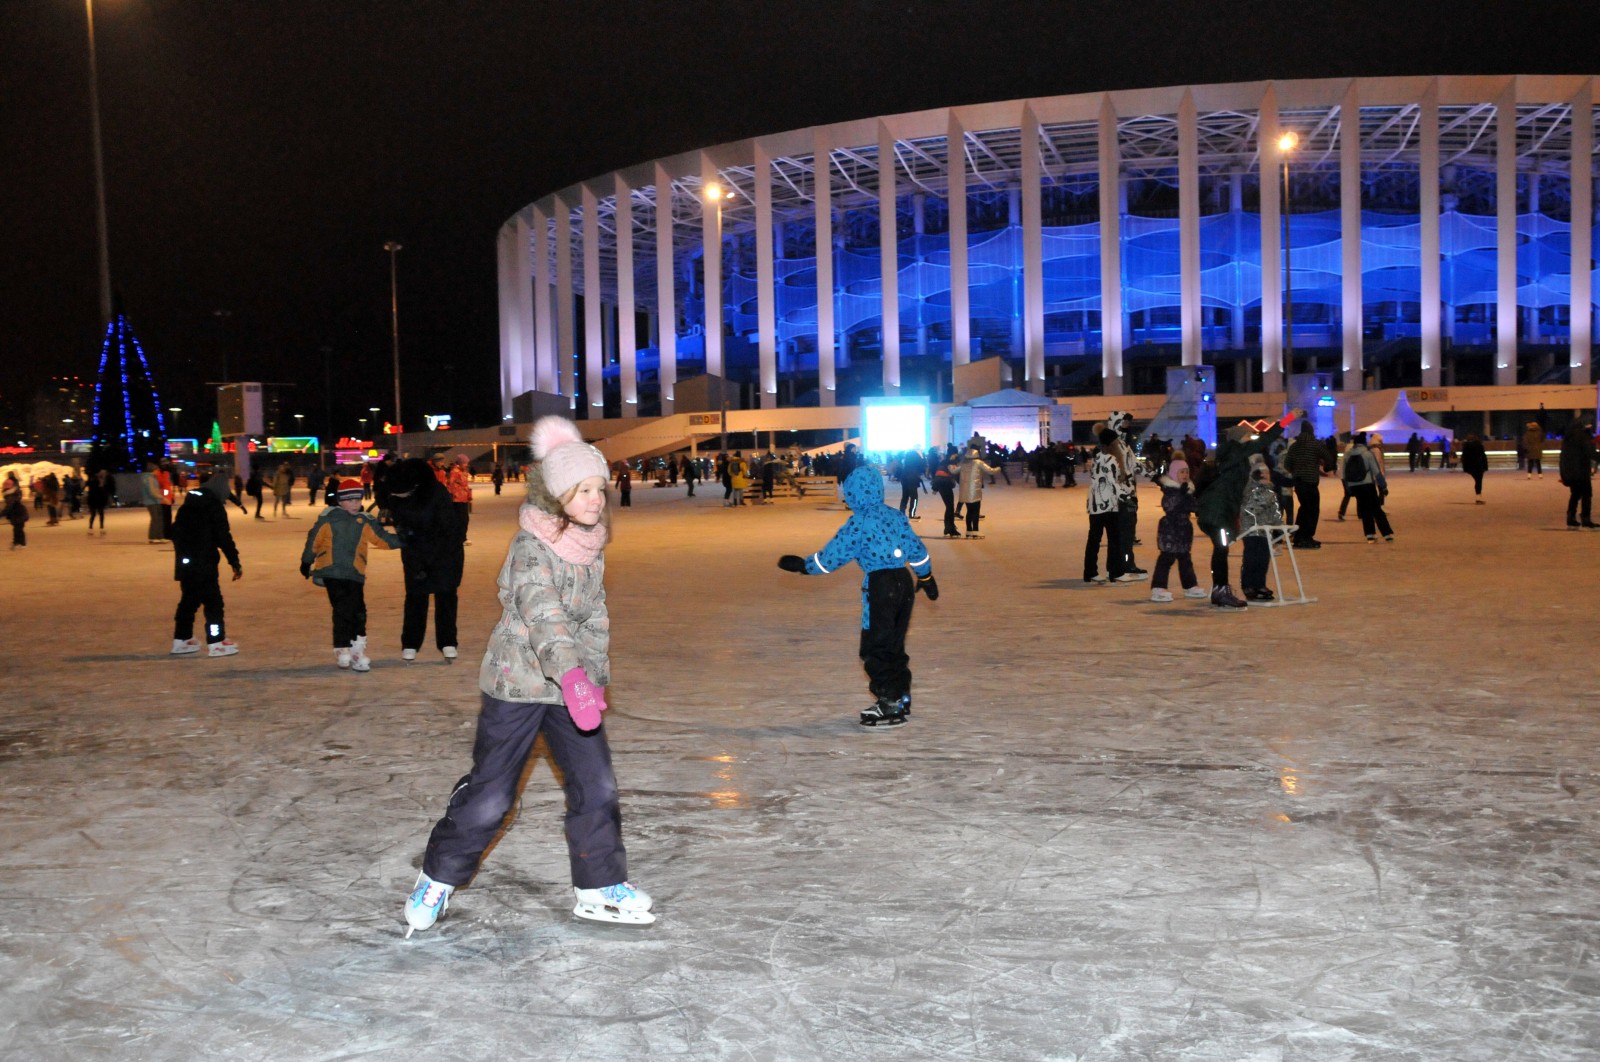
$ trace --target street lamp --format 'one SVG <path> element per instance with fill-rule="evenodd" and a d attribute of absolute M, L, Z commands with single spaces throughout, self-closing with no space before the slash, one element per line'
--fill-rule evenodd
<path fill-rule="evenodd" d="M 304 415 L 297 413 L 293 415 L 297 423 L 296 428 L 297 436 L 303 437 L 303 425 Z"/>
<path fill-rule="evenodd" d="M 1279 136 L 1277 144 L 1282 162 L 1282 186 L 1284 233 L 1285 304 L 1283 328 L 1284 344 L 1284 362 L 1289 373 L 1294 373 L 1293 346 L 1292 298 L 1291 231 L 1292 201 L 1290 191 L 1289 156 L 1298 147 L 1299 137 L 1294 131 L 1285 131 Z"/>
<path fill-rule="evenodd" d="M 183 410 L 182 407 L 175 407 L 169 406 L 167 411 L 173 415 L 173 429 L 175 433 L 178 431 L 179 423 L 179 416 Z"/>
<path fill-rule="evenodd" d="M 397 264 L 397 255 L 403 246 L 395 240 L 385 241 L 383 249 L 389 253 L 391 260 L 391 305 L 395 424 L 404 424 L 402 415 L 398 329 Z"/>
<path fill-rule="evenodd" d="M 93 162 L 95 173 L 97 208 L 98 260 L 100 288 L 100 305 L 102 325 L 108 324 L 112 318 L 113 306 L 110 274 L 107 213 L 94 26 L 93 11 L 93 0 L 86 0 Z"/>

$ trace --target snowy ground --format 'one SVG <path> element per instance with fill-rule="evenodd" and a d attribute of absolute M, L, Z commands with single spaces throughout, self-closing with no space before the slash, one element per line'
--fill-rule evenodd
<path fill-rule="evenodd" d="M 608 556 L 615 681 L 609 718 L 634 879 L 656 895 L 660 922 L 644 930 L 575 921 L 549 761 L 535 764 L 514 826 L 435 930 L 403 941 L 400 914 L 427 832 L 470 755 L 477 655 L 496 614 L 492 582 L 512 527 L 514 500 L 480 491 L 462 603 L 463 662 L 399 662 L 398 556 L 375 554 L 368 593 L 377 666 L 365 677 L 332 667 L 326 599 L 294 570 L 308 521 L 234 520 L 246 577 L 225 587 L 236 658 L 170 658 L 171 553 L 145 543 L 143 511 L 114 512 L 106 538 L 32 522 L 29 550 L 0 554 L 6 653 L 0 735 L 0 1056 L 18 1059 L 974 1059 L 1594 1059 L 1600 1039 L 1600 739 L 1593 646 L 1600 534 L 1566 532 L 1556 479 L 1492 473 L 1480 507 L 1460 473 L 1400 473 L 1390 503 L 1397 543 L 1366 545 L 1357 522 L 1331 522 L 1338 484 L 1325 480 L 1324 550 L 1300 555 L 1315 605 L 1218 615 L 1201 603 L 1148 604 L 1148 584 L 1092 589 L 1080 583 L 1084 492 L 1002 485 L 988 496 L 985 540 L 942 542 L 932 495 L 923 520 L 944 597 L 918 605 L 910 642 L 918 699 L 910 726 L 874 733 L 853 722 L 867 698 L 855 651 L 856 577 L 799 579 L 775 568 L 777 555 L 819 548 L 844 515 L 812 500 L 727 511 L 717 491 L 637 489 Z M 1141 562 L 1154 562 L 1154 491 L 1146 495 Z"/>

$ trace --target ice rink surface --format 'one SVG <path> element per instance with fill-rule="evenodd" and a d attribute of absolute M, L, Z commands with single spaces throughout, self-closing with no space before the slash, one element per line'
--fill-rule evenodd
<path fill-rule="evenodd" d="M 478 658 L 498 611 L 492 584 L 514 524 L 515 499 L 479 486 L 461 605 L 462 661 L 447 667 L 429 642 L 416 665 L 399 660 L 399 555 L 374 552 L 368 589 L 374 670 L 359 676 L 333 667 L 327 599 L 295 571 L 311 515 L 260 523 L 231 512 L 246 577 L 224 585 L 235 658 L 171 658 L 172 552 L 146 543 L 143 511 L 114 512 L 105 538 L 32 521 L 29 550 L 3 554 L 4 681 L 0 729 L 0 1056 L 5 1059 L 1098 1060 L 1539 1060 L 1600 1058 L 1600 729 L 1595 652 L 1600 534 L 1567 532 L 1557 479 L 1492 472 L 1479 507 L 1463 474 L 1396 472 L 1389 506 L 1398 541 L 1367 545 L 1355 520 L 1333 522 L 1339 484 L 1324 480 L 1323 550 L 1299 555 L 1314 605 L 1219 615 L 1202 602 L 1149 603 L 1149 583 L 1094 589 L 1081 583 L 1085 491 L 999 485 L 985 499 L 984 540 L 944 542 L 933 494 L 920 521 L 944 595 L 918 603 L 909 642 L 917 694 L 910 725 L 879 733 L 854 723 L 868 696 L 856 655 L 857 573 L 805 579 L 776 569 L 779 553 L 817 550 L 847 514 L 816 498 L 730 511 L 716 490 L 636 489 L 608 552 L 614 679 L 608 716 L 633 880 L 654 894 L 660 921 L 647 928 L 574 920 L 556 786 L 546 757 L 534 763 L 515 822 L 436 928 L 404 941 L 401 913 L 429 829 L 470 758 Z M 1144 487 L 1139 562 L 1153 568 L 1158 492 Z"/>

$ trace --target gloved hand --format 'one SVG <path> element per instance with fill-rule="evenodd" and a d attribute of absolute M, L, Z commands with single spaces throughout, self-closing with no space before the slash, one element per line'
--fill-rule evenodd
<path fill-rule="evenodd" d="M 590 732 L 598 729 L 601 724 L 601 714 L 607 707 L 603 688 L 591 683 L 582 667 L 577 667 L 566 672 L 560 679 L 565 704 L 575 724 L 580 731 Z"/>
<path fill-rule="evenodd" d="M 302 561 L 299 567 L 299 571 L 303 578 L 309 579 L 311 575 L 310 561 Z"/>
<path fill-rule="evenodd" d="M 938 600 L 939 594 L 939 590 L 935 578 L 931 574 L 919 578 L 917 588 L 926 594 L 930 601 Z"/>
<path fill-rule="evenodd" d="M 797 555 L 782 555 L 777 562 L 781 570 L 800 574 L 804 574 L 806 570 L 805 559 Z"/>

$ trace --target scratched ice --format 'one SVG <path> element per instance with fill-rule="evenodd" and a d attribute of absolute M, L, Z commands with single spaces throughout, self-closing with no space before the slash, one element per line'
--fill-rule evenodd
<path fill-rule="evenodd" d="M 481 486 L 462 604 L 463 661 L 400 662 L 398 558 L 375 553 L 369 593 L 374 671 L 354 676 L 332 666 L 326 598 L 294 571 L 307 521 L 236 521 L 246 578 L 224 585 L 236 658 L 170 658 L 171 554 L 144 544 L 143 512 L 114 513 L 105 539 L 34 522 L 29 550 L 5 554 L 0 775 L 0 1057 L 33 1060 L 459 1058 L 622 1059 L 1592 1059 L 1600 1041 L 1600 719 L 1593 645 L 1600 585 L 1600 535 L 1566 532 L 1559 485 L 1492 473 L 1479 507 L 1463 475 L 1399 473 L 1390 505 L 1398 542 L 1366 545 L 1355 522 L 1334 522 L 1337 483 L 1324 482 L 1323 551 L 1299 556 L 1315 605 L 1222 616 L 1197 603 L 1149 604 L 1149 584 L 1095 589 L 1082 585 L 1083 492 L 1000 485 L 986 499 L 985 540 L 943 542 L 931 495 L 921 520 L 944 596 L 918 605 L 910 640 L 917 694 L 910 725 L 880 734 L 854 724 L 867 695 L 855 654 L 856 576 L 802 579 L 777 570 L 777 555 L 819 548 L 844 515 L 816 499 L 725 510 L 718 491 L 636 489 L 608 557 L 615 679 L 609 716 L 633 878 L 656 895 L 660 922 L 647 930 L 573 919 L 556 789 L 547 759 L 534 763 L 515 822 L 437 928 L 404 941 L 400 913 L 428 829 L 470 755 L 477 655 L 497 612 L 492 587 L 515 504 Z M 1152 568 L 1156 495 L 1146 493 L 1140 559 Z"/>

